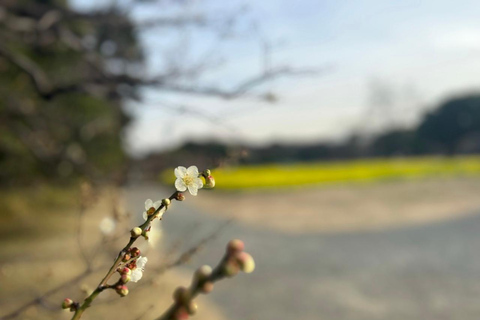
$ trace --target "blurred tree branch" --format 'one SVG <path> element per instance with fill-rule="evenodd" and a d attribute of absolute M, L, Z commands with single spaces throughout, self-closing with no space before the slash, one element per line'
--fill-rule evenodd
<path fill-rule="evenodd" d="M 98 177 L 107 171 L 121 172 L 125 166 L 125 157 L 122 150 L 120 134 L 129 119 L 121 106 L 127 101 L 143 101 L 142 89 L 151 89 L 159 92 L 233 99 L 247 95 L 270 102 L 276 100 L 272 94 L 252 93 L 254 89 L 276 78 L 316 74 L 323 70 L 299 69 L 288 66 L 274 67 L 270 63 L 257 73 L 228 87 L 201 81 L 200 77 L 220 64 L 213 59 L 222 43 L 232 34 L 237 20 L 241 19 L 242 9 L 224 14 L 206 12 L 192 12 L 182 7 L 182 2 L 166 3 L 146 0 L 114 1 L 107 7 L 94 8 L 88 11 L 78 11 L 68 6 L 65 0 L 28 0 L 24 1 L 0 0 L 0 96 L 4 101 L 0 103 L 0 111 L 6 127 L 0 146 L 0 165 L 0 180 L 12 181 L 22 175 L 26 181 L 39 174 L 45 177 L 69 176 L 76 174 Z M 216 39 L 210 49 L 194 58 L 187 56 L 193 50 L 187 45 L 172 46 L 185 30 L 207 32 Z M 150 69 L 146 64 L 146 49 L 139 39 L 146 32 L 153 29 L 160 32 L 159 40 L 170 39 L 169 49 L 163 49 L 157 57 L 160 66 Z M 134 15 L 136 8 L 160 4 L 169 9 L 146 15 Z M 115 165 L 105 165 L 107 157 L 115 157 Z M 24 162 L 14 161 L 20 157 L 25 158 Z M 101 155 L 96 155 L 100 149 L 106 151 Z M 264 55 L 272 54 L 270 49 Z"/>
<path fill-rule="evenodd" d="M 243 81 L 230 90 L 214 87 L 192 86 L 175 81 L 199 71 L 202 65 L 196 65 L 181 70 L 176 68 L 153 76 L 135 76 L 128 72 L 123 72 L 115 74 L 105 69 L 104 64 L 106 57 L 101 55 L 98 51 L 87 48 L 83 43 L 81 37 L 68 23 L 73 20 L 87 21 L 97 28 L 120 28 L 124 27 L 139 29 L 158 27 L 179 28 L 187 25 L 200 26 L 215 25 L 207 17 L 200 15 L 194 15 L 152 18 L 142 21 L 134 22 L 118 8 L 112 7 L 103 11 L 81 12 L 76 12 L 66 7 L 34 3 L 28 6 L 18 6 L 12 1 L 4 1 L 6 4 L 0 17 L 0 21 L 11 33 L 28 34 L 32 45 L 42 47 L 50 45 L 54 38 L 70 49 L 81 54 L 82 58 L 97 74 L 88 74 L 75 83 L 66 84 L 59 84 L 49 78 L 46 71 L 32 60 L 21 54 L 8 49 L 9 37 L 2 34 L 0 54 L 18 67 L 30 77 L 40 95 L 47 99 L 57 95 L 74 92 L 114 94 L 116 87 L 123 84 L 131 86 L 152 86 L 167 91 L 191 94 L 216 96 L 221 98 L 230 99 L 239 97 L 258 85 L 281 76 L 309 75 L 318 73 L 318 70 L 306 69 L 306 70 L 283 67 L 266 70 Z M 88 89 L 92 86 L 98 86 L 107 89 L 98 91 Z M 234 17 L 227 17 L 226 21 L 234 20 Z M 44 41 L 47 37 L 51 41 Z"/>

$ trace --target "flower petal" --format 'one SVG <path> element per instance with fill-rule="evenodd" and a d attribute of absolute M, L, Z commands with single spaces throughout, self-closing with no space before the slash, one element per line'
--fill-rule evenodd
<path fill-rule="evenodd" d="M 193 185 L 188 185 L 188 189 L 191 195 L 196 196 L 198 192 L 198 187 L 196 185 L 192 184 Z"/>
<path fill-rule="evenodd" d="M 194 177 L 198 177 L 199 173 L 198 168 L 195 166 L 190 166 L 187 170 L 187 174 L 190 176 Z"/>
<path fill-rule="evenodd" d="M 147 220 L 148 218 L 147 212 L 145 211 L 144 210 L 142 217 L 143 215 L 144 220 Z"/>
<path fill-rule="evenodd" d="M 155 248 L 160 241 L 162 237 L 162 232 L 161 228 L 154 228 L 150 230 L 149 234 L 149 238 L 148 245 L 153 248 Z"/>
<path fill-rule="evenodd" d="M 187 189 L 185 184 L 183 180 L 180 178 L 178 178 L 175 182 L 175 187 L 177 190 L 182 192 L 186 190 Z"/>
<path fill-rule="evenodd" d="M 181 166 L 177 167 L 174 171 L 174 173 L 177 178 L 181 178 L 185 177 L 186 173 L 187 173 L 187 169 L 185 168 L 186 167 Z"/>
<path fill-rule="evenodd" d="M 165 213 L 166 209 L 164 206 L 156 215 L 156 217 L 159 217 L 157 218 L 162 219 L 163 214 Z"/>
<path fill-rule="evenodd" d="M 155 202 L 154 202 L 152 206 L 156 209 L 158 209 L 162 202 L 162 200 L 160 200 Z"/>
<path fill-rule="evenodd" d="M 137 268 L 139 268 L 143 270 L 147 262 L 148 262 L 148 258 L 146 257 L 139 257 L 136 262 Z"/>
<path fill-rule="evenodd" d="M 147 210 L 151 208 L 153 204 L 153 201 L 151 199 L 147 199 L 145 202 L 145 209 Z"/>
<path fill-rule="evenodd" d="M 131 277 L 130 281 L 133 282 L 138 282 L 143 276 L 143 271 L 137 267 L 137 269 L 133 270 L 131 274 Z"/>
<path fill-rule="evenodd" d="M 197 186 L 198 189 L 201 189 L 203 186 L 203 182 L 201 178 L 196 178 L 195 180 L 194 178 L 193 184 Z"/>

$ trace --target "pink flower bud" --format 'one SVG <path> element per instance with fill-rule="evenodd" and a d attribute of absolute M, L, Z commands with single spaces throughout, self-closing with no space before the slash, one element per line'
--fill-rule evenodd
<path fill-rule="evenodd" d="M 241 270 L 246 273 L 250 273 L 254 271 L 255 267 L 255 262 L 252 256 L 249 254 L 245 252 L 240 252 L 235 256 Z"/>
<path fill-rule="evenodd" d="M 122 285 L 117 285 L 115 289 L 118 294 L 122 297 L 123 297 L 127 295 L 128 295 L 129 291 L 127 287 L 128 286 Z"/>
<path fill-rule="evenodd" d="M 182 307 L 178 309 L 174 316 L 174 319 L 179 320 L 185 320 L 189 319 L 189 315 L 185 308 Z"/>
<path fill-rule="evenodd" d="M 127 267 L 125 267 L 119 270 L 120 274 L 132 275 L 131 274 L 131 269 Z"/>
<path fill-rule="evenodd" d="M 210 176 L 205 177 L 205 183 L 204 187 L 206 188 L 210 188 L 210 189 L 215 187 L 215 180 L 213 176 L 209 175 Z"/>
<path fill-rule="evenodd" d="M 120 280 L 121 282 L 125 284 L 129 282 L 131 279 L 131 275 L 129 274 L 122 274 Z"/>
<path fill-rule="evenodd" d="M 213 291 L 214 286 L 212 282 L 206 281 L 208 282 L 206 282 L 200 287 L 200 291 L 205 294 L 207 294 L 211 292 L 212 291 Z"/>
<path fill-rule="evenodd" d="M 62 303 L 62 307 L 63 309 L 67 309 L 71 308 L 71 307 L 73 304 L 73 300 L 69 299 L 70 298 L 65 298 Z"/>
<path fill-rule="evenodd" d="M 177 192 L 175 196 L 175 199 L 178 201 L 184 201 L 185 199 L 185 195 L 183 193 Z"/>
<path fill-rule="evenodd" d="M 140 249 L 139 249 L 136 247 L 132 248 L 131 247 L 130 252 L 132 257 L 136 257 L 140 255 L 141 253 Z"/>
<path fill-rule="evenodd" d="M 234 240 L 230 240 L 227 246 L 227 253 L 230 255 L 236 254 L 237 253 L 243 251 L 245 246 L 243 241 L 236 239 L 232 239 Z"/>

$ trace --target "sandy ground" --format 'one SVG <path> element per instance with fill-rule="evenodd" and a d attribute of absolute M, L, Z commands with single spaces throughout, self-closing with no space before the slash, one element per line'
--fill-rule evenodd
<path fill-rule="evenodd" d="M 217 284 L 209 298 L 232 320 L 260 319 L 267 320 L 289 319 L 356 320 L 428 320 L 451 319 L 477 320 L 480 313 L 480 284 L 479 280 L 480 259 L 477 253 L 480 245 L 480 210 L 467 215 L 461 212 L 471 200 L 477 199 L 478 181 L 433 180 L 412 184 L 400 181 L 369 185 L 320 188 L 310 195 L 311 204 L 334 199 L 341 202 L 340 195 L 345 194 L 358 205 L 342 203 L 343 207 L 353 209 L 356 215 L 369 214 L 372 200 L 361 199 L 376 191 L 383 193 L 373 198 L 384 208 L 389 206 L 381 201 L 389 200 L 391 206 L 408 201 L 413 203 L 407 208 L 420 208 L 422 203 L 435 210 L 445 205 L 453 209 L 448 216 L 422 215 L 422 221 L 410 220 L 395 224 L 390 218 L 390 225 L 380 230 L 358 218 L 365 230 L 336 233 L 320 232 L 282 232 L 267 222 L 263 223 L 231 223 L 195 258 L 195 262 L 184 267 L 192 271 L 200 264 L 216 262 L 228 239 L 237 238 L 245 241 L 246 249 L 256 260 L 256 270 L 250 274 L 242 274 Z M 221 209 L 237 210 L 236 197 L 219 200 L 227 195 L 204 190 L 196 197 L 188 196 L 184 203 L 173 203 L 164 220 L 164 240 L 187 234 L 193 244 L 198 238 L 198 233 L 208 234 L 224 223 L 224 217 L 219 213 Z M 170 189 L 153 186 L 138 186 L 129 192 L 134 209 L 140 206 L 144 198 L 156 198 L 169 193 Z M 217 215 L 208 214 L 196 204 L 209 200 L 225 201 L 223 206 L 216 206 Z M 304 219 L 304 213 L 294 203 L 286 209 L 293 210 L 292 219 Z M 319 219 L 308 221 L 318 227 L 328 219 L 322 220 L 324 211 L 316 208 Z M 286 203 L 279 195 L 272 194 L 267 200 Z M 422 198 L 441 202 L 433 207 Z M 287 199 L 298 194 L 291 192 L 280 194 Z M 274 212 L 266 218 L 273 220 Z M 217 194 L 216 198 L 205 198 Z"/>
<path fill-rule="evenodd" d="M 76 207 L 59 212 L 51 213 L 42 217 L 34 216 L 40 212 L 26 212 L 18 213 L 16 221 L 17 227 L 24 226 L 37 231 L 3 237 L 0 249 L 0 319 L 25 303 L 41 296 L 49 290 L 81 274 L 85 269 L 85 263 L 80 257 L 76 234 L 76 225 L 78 221 L 78 211 Z M 172 293 L 178 285 L 189 286 L 191 275 L 172 268 L 164 274 L 155 273 L 155 269 L 162 265 L 161 257 L 174 259 L 177 253 L 170 255 L 165 254 L 169 249 L 160 247 L 150 248 L 145 243 L 141 248 L 143 253 L 148 253 L 149 260 L 142 280 L 137 283 L 128 283 L 130 294 L 122 299 L 115 293 L 109 290 L 101 294 L 90 309 L 86 311 L 82 319 L 153 319 L 161 315 L 172 302 Z M 113 258 L 129 238 L 128 231 L 131 226 L 117 224 L 117 231 L 124 232 L 124 236 L 118 241 L 106 241 L 99 231 L 99 223 L 103 217 L 112 213 L 111 200 L 107 194 L 103 193 L 99 202 L 87 211 L 82 221 L 83 228 L 81 242 L 89 256 L 98 249 L 98 254 L 91 260 L 94 268 L 100 270 L 91 274 L 77 283 L 63 288 L 57 293 L 43 299 L 41 304 L 36 304 L 27 308 L 15 319 L 71 319 L 72 313 L 60 309 L 61 302 L 66 296 L 78 301 L 84 298 L 86 293 L 95 287 L 108 269 Z M 199 313 L 196 319 L 207 319 L 220 320 L 224 318 L 215 306 L 205 297 L 198 297 Z M 8 229 L 9 225 L 3 222 L 0 230 Z M 129 221 L 127 216 L 124 221 Z"/>
<path fill-rule="evenodd" d="M 287 233 L 324 232 L 339 232 L 378 229 L 450 219 L 466 214 L 480 208 L 480 178 L 431 178 L 422 180 L 389 181 L 343 185 L 335 185 L 303 189 L 267 191 L 231 192 L 212 191 L 203 192 L 193 200 L 204 211 L 224 218 L 229 217 L 248 225 L 266 227 Z"/>

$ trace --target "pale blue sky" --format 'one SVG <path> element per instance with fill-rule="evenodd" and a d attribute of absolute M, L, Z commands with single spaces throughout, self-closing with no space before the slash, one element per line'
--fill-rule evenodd
<path fill-rule="evenodd" d="M 229 87 L 262 69 L 262 63 L 259 36 L 251 24 L 256 24 L 260 33 L 275 43 L 272 59 L 274 65 L 287 64 L 298 67 L 325 67 L 327 72 L 314 77 L 283 79 L 261 87 L 277 94 L 280 100 L 275 104 L 263 103 L 250 98 L 228 101 L 151 92 L 145 94 L 149 103 L 139 106 L 132 106 L 136 120 L 128 131 L 127 142 L 130 150 L 136 154 L 153 149 L 169 147 L 191 138 L 200 139 L 214 137 L 230 141 L 244 141 L 259 144 L 281 141 L 314 141 L 320 139 L 339 139 L 352 130 L 374 130 L 386 125 L 410 125 L 427 109 L 450 95 L 479 89 L 480 83 L 480 2 L 471 0 L 407 0 L 387 1 L 383 0 L 279 1 L 268 0 L 256 1 L 191 1 L 190 12 L 232 10 L 246 3 L 249 7 L 235 40 L 226 42 L 208 55 L 214 63 L 221 59 L 226 61 L 198 81 L 202 83 Z M 143 37 L 149 48 L 150 70 L 161 63 L 161 47 L 176 40 L 155 32 Z M 194 57 L 206 51 L 215 40 L 207 34 L 183 32 L 182 41 L 190 40 L 190 49 Z M 221 117 L 223 125 L 212 124 L 193 114 L 181 115 L 161 105 L 179 103 L 214 117 Z M 134 13 L 140 18 L 150 14 L 151 9 Z M 386 98 L 377 101 L 371 96 L 385 94 Z M 376 108 L 370 117 L 366 111 Z M 380 108 L 385 99 L 386 107 Z M 90 1 L 82 1 L 87 7 Z"/>

